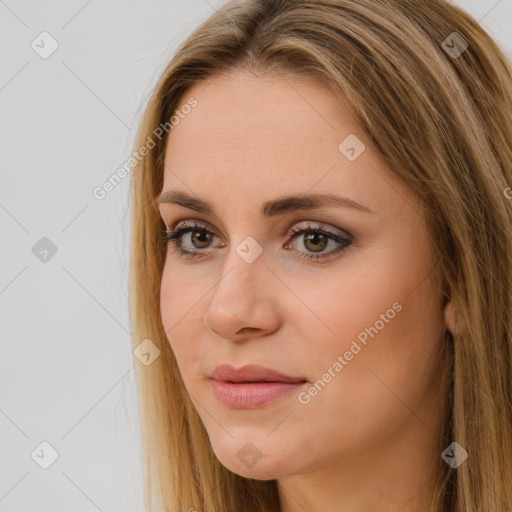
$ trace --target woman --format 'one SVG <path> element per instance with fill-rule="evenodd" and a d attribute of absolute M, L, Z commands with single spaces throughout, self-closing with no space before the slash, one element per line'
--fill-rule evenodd
<path fill-rule="evenodd" d="M 138 369 L 149 500 L 169 511 L 233 512 L 325 510 L 364 511 L 510 511 L 512 507 L 512 205 L 512 71 L 502 51 L 468 14 L 444 0 L 424 2 L 397 0 L 230 0 L 190 35 L 167 66 L 153 93 L 139 131 L 137 147 L 143 155 L 132 175 L 131 314 L 135 348 L 145 339 L 161 355 Z"/>

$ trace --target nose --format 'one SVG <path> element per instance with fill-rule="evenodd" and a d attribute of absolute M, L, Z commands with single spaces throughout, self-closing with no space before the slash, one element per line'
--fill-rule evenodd
<path fill-rule="evenodd" d="M 238 342 L 266 336 L 278 329 L 280 323 L 277 301 L 280 292 L 279 281 L 271 270 L 267 267 L 263 253 L 253 261 L 249 263 L 234 250 L 226 258 L 221 277 L 211 292 L 210 301 L 204 316 L 204 322 L 207 328 L 222 338 Z"/>

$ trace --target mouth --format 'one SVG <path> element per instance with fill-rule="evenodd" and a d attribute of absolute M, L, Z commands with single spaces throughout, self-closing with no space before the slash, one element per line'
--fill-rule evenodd
<path fill-rule="evenodd" d="M 302 377 L 292 377 L 268 368 L 255 365 L 248 365 L 237 369 L 227 365 L 222 365 L 215 368 L 210 377 L 214 393 L 221 403 L 230 408 L 243 409 L 261 407 L 300 388 L 306 384 L 307 380 Z"/>
<path fill-rule="evenodd" d="M 226 364 L 223 364 L 216 367 L 210 376 L 212 380 L 235 383 L 273 382 L 290 383 L 297 383 L 306 382 L 305 377 L 295 377 L 284 374 L 272 369 L 256 365 L 246 365 L 238 369 Z"/>

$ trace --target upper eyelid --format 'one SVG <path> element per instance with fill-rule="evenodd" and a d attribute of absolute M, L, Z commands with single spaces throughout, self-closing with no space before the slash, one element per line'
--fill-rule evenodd
<path fill-rule="evenodd" d="M 198 226 L 209 230 L 216 234 L 217 230 L 207 221 L 202 220 L 198 219 L 187 219 L 185 220 L 181 220 L 174 223 L 175 225 L 173 229 L 170 229 L 168 224 L 164 221 L 165 227 L 171 231 L 177 231 L 183 229 L 191 228 L 197 225 Z M 311 229 L 319 230 L 324 229 L 329 229 L 331 226 L 333 230 L 340 231 L 340 236 L 344 234 L 350 237 L 349 233 L 342 229 L 320 221 L 308 220 L 303 220 L 299 221 L 295 221 L 292 226 L 307 224 L 311 226 Z M 308 228 L 308 226 L 304 226 L 304 230 Z"/>
<path fill-rule="evenodd" d="M 208 230 L 212 232 L 217 236 L 217 232 L 215 228 L 210 224 L 206 221 L 201 220 L 197 219 L 187 219 L 185 220 L 177 221 L 174 228 L 170 231 L 176 231 L 184 229 L 192 228 L 196 225 L 200 227 Z"/>
<path fill-rule="evenodd" d="M 317 223 L 321 224 L 313 229 L 321 229 L 325 225 L 329 230 L 329 225 L 333 231 L 338 231 L 337 235 L 353 239 L 354 237 L 349 232 L 344 229 L 331 224 L 331 223 L 318 220 L 312 220 L 311 218 L 307 218 L 308 214 L 315 214 L 316 208 L 313 208 L 311 212 L 302 212 L 305 218 L 295 221 L 295 223 L 308 222 Z M 179 215 L 183 220 L 176 221 L 174 229 L 175 230 L 177 225 L 183 222 L 196 222 L 200 224 L 204 224 L 211 227 L 207 228 L 216 234 L 219 233 L 208 220 L 200 218 L 188 217 L 184 215 Z M 158 211 L 167 229 L 170 230 L 169 225 L 165 220 L 165 205 L 169 205 L 173 204 L 164 202 L 158 205 Z M 232 230 L 228 227 L 227 227 L 228 231 Z M 284 216 L 288 216 L 285 213 Z M 301 211 L 295 213 L 300 213 Z"/>

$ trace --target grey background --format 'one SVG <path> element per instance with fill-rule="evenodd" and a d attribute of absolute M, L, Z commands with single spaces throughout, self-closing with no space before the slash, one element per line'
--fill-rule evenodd
<path fill-rule="evenodd" d="M 0 0 L 2 63 L 0 67 L 0 141 L 2 154 L 0 200 L 1 251 L 0 280 L 1 336 L 0 379 L 0 512 L 121 511 L 144 511 L 141 471 L 141 446 L 133 367 L 140 363 L 131 353 L 127 301 L 129 243 L 128 176 L 101 201 L 91 193 L 130 158 L 136 128 L 151 89 L 177 45 L 189 34 L 190 30 L 224 2 L 211 0 L 151 1 L 80 0 L 47 2 Z M 457 2 L 469 11 L 508 53 L 512 55 L 512 0 L 467 0 Z M 51 40 L 37 38 L 45 30 L 59 43 L 56 51 L 45 60 L 30 46 L 34 40 L 48 52 Z M 46 470 L 39 466 L 52 454 L 43 441 L 53 446 L 59 456 Z"/>

